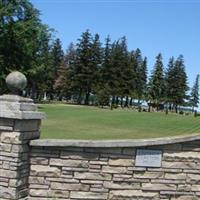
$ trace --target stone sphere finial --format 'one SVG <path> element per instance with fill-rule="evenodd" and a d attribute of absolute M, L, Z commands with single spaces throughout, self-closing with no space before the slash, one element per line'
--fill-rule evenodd
<path fill-rule="evenodd" d="M 22 72 L 14 71 L 16 72 L 11 72 L 6 78 L 6 82 L 7 86 L 12 93 L 13 94 L 20 94 L 24 89 L 27 85 L 27 80 L 24 74 L 20 73 Z"/>

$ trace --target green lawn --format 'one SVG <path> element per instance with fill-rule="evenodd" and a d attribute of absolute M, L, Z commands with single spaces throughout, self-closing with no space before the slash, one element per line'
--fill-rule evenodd
<path fill-rule="evenodd" d="M 139 113 L 135 111 L 131 110 L 127 110 L 117 109 L 112 111 L 107 109 L 102 109 L 94 107 L 74 106 L 59 104 L 39 105 L 40 109 L 39 110 L 46 113 L 47 119 L 43 120 L 42 124 L 41 137 L 44 138 L 71 139 L 101 139 L 99 140 L 108 139 L 131 139 L 144 138 L 161 137 L 177 135 L 184 134 L 196 133 L 200 133 L 200 117 L 195 118 L 192 116 L 184 116 L 173 114 L 166 115 L 163 113 Z"/>

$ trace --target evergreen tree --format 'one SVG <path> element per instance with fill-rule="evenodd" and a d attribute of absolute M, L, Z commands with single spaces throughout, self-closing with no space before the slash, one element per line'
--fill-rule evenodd
<path fill-rule="evenodd" d="M 147 57 L 145 57 L 142 64 L 141 69 L 141 74 L 140 72 L 141 76 L 141 92 L 139 96 L 139 97 L 144 99 L 145 97 L 146 99 L 147 85 L 147 76 L 148 78 L 147 72 L 148 74 L 147 69 Z"/>
<path fill-rule="evenodd" d="M 187 96 L 187 92 L 189 88 L 187 84 L 187 75 L 185 69 L 184 59 L 182 55 L 180 55 L 175 62 L 174 73 L 175 80 L 176 84 L 174 88 L 175 92 L 176 90 L 174 97 L 173 95 L 173 99 L 174 107 L 177 114 L 178 111 L 178 106 L 180 105 L 184 105 L 185 101 L 188 97 Z"/>
<path fill-rule="evenodd" d="M 0 1 L 0 54 L 0 88 L 6 88 L 2 85 L 4 81 L 3 80 L 8 73 L 12 71 L 17 70 L 23 72 L 27 76 L 29 84 L 27 90 L 27 94 L 32 95 L 32 97 L 38 96 L 35 91 L 44 87 L 41 80 L 44 74 L 47 64 L 49 64 L 49 59 L 45 58 L 46 54 L 42 50 L 46 51 L 46 48 L 42 48 L 48 43 L 49 46 L 49 39 L 51 36 L 51 30 L 47 26 L 42 24 L 39 18 L 39 14 L 38 10 L 34 8 L 32 4 L 29 1 L 26 0 L 22 1 Z"/>
<path fill-rule="evenodd" d="M 124 37 L 112 44 L 111 58 L 110 63 L 110 76 L 109 87 L 111 91 L 112 99 L 112 103 L 114 103 L 118 105 L 119 98 L 120 96 L 121 102 L 121 106 L 123 106 L 123 99 L 126 95 L 126 98 L 130 93 L 130 83 L 132 75 L 131 71 L 130 62 L 130 58 L 127 49 L 126 38 Z"/>
<path fill-rule="evenodd" d="M 176 81 L 175 68 L 175 64 L 174 57 L 171 57 L 169 60 L 168 66 L 165 74 L 165 99 L 166 103 L 169 103 L 169 107 L 171 111 L 171 107 L 174 101 L 174 96 L 175 96 L 177 91 L 176 88 L 176 83 L 177 85 Z"/>
<path fill-rule="evenodd" d="M 0 79 L 1 77 L 0 84 L 1 82 L 0 88 L 3 89 L 3 80 L 8 73 L 15 70 L 18 70 L 26 74 L 27 68 L 29 68 L 35 51 L 36 51 L 35 46 L 35 40 L 37 39 L 38 31 L 38 27 L 40 23 L 38 16 L 39 16 L 39 12 L 32 5 L 32 4 L 27 1 L 0 1 L 0 44 Z"/>
<path fill-rule="evenodd" d="M 59 38 L 58 38 L 54 41 L 53 46 L 51 52 L 52 60 L 53 70 L 52 68 L 53 76 L 56 77 L 57 77 L 57 70 L 60 66 L 63 61 L 64 55 L 64 51 L 63 53 L 61 42 Z"/>
<path fill-rule="evenodd" d="M 98 34 L 95 34 L 92 45 L 92 59 L 91 61 L 94 69 L 96 69 L 96 71 L 94 71 L 92 86 L 92 92 L 93 94 L 97 92 L 98 88 L 97 90 L 97 85 L 99 84 L 100 78 L 100 72 L 102 67 L 103 57 L 103 51 L 99 36 Z"/>
<path fill-rule="evenodd" d="M 164 95 L 165 91 L 164 92 L 165 87 L 164 80 L 164 67 L 162 61 L 162 56 L 160 52 L 156 58 L 156 62 L 154 66 L 154 69 L 150 78 L 149 85 L 149 93 L 150 101 L 151 99 L 156 106 L 158 111 L 158 109 L 161 102 L 162 103 L 164 99 Z"/>
<path fill-rule="evenodd" d="M 91 34 L 87 29 L 86 32 L 82 33 L 81 38 L 80 38 L 78 43 L 77 44 L 77 48 L 75 64 L 74 73 L 74 78 L 72 84 L 73 88 L 75 88 L 78 93 L 78 103 L 80 104 L 82 100 L 82 95 L 86 96 L 85 97 L 85 104 L 88 105 L 89 103 L 89 98 L 92 91 L 93 82 L 94 82 L 96 74 L 97 68 L 98 67 L 94 65 L 93 60 L 93 54 L 92 52 L 93 42 Z"/>
<path fill-rule="evenodd" d="M 147 80 L 147 59 L 145 56 L 144 60 L 143 60 L 140 49 L 137 48 L 135 52 L 133 52 L 133 56 L 132 60 L 133 66 L 134 78 L 133 76 L 134 88 L 134 96 L 138 101 L 139 104 L 140 102 L 140 101 L 144 96 L 146 88 Z"/>
<path fill-rule="evenodd" d="M 105 40 L 105 47 L 103 51 L 102 64 L 99 71 L 99 81 L 97 85 L 96 86 L 96 91 L 98 98 L 99 105 L 104 106 L 109 104 L 110 92 L 111 91 L 110 84 L 111 86 L 110 82 L 112 81 L 111 78 L 111 54 L 112 48 L 111 41 L 109 36 L 107 36 L 107 37 Z"/>
<path fill-rule="evenodd" d="M 63 69 L 66 72 L 59 75 L 64 78 L 61 79 L 61 94 L 65 96 L 68 99 L 73 97 L 71 96 L 75 93 L 76 95 L 76 92 L 72 86 L 73 81 L 76 73 L 75 72 L 75 66 L 76 52 L 76 48 L 74 44 L 72 43 L 70 43 L 67 50 L 66 54 L 64 58 L 64 62 Z"/>
<path fill-rule="evenodd" d="M 31 68 L 26 72 L 30 75 L 28 75 L 28 79 L 30 84 L 30 94 L 33 99 L 39 99 L 41 100 L 46 94 L 49 96 L 51 86 L 50 75 L 51 77 L 50 70 L 52 65 L 51 64 L 50 45 L 49 46 L 51 35 L 52 34 L 48 34 L 48 27 L 44 25 L 45 26 L 41 25 L 41 29 L 39 34 L 38 35 L 38 46 L 37 53 L 34 57 L 34 59 L 31 65 Z"/>
<path fill-rule="evenodd" d="M 193 113 L 194 111 L 195 106 L 197 108 L 200 101 L 199 98 L 199 90 L 200 88 L 199 83 L 200 79 L 200 75 L 198 74 L 196 77 L 194 84 L 191 90 L 190 101 L 190 105 L 191 105 L 193 109 Z"/>
<path fill-rule="evenodd" d="M 54 91 L 55 87 L 53 87 L 58 77 L 58 73 L 62 72 L 59 70 L 61 70 L 60 68 L 63 62 L 64 56 L 64 52 L 63 52 L 61 43 L 60 39 L 57 38 L 54 42 L 51 51 L 51 60 L 52 58 L 51 68 L 49 68 L 49 83 L 50 87 L 49 88 L 49 92 L 51 100 L 52 100 L 55 93 L 58 95 L 58 92 Z"/>

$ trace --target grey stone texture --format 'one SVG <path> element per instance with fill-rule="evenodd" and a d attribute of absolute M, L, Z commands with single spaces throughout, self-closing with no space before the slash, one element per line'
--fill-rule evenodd
<path fill-rule="evenodd" d="M 57 145 L 56 141 L 53 142 L 55 146 L 46 142 L 44 146 L 40 145 L 45 143 L 43 140 L 35 140 L 31 142 L 32 149 L 30 157 L 31 163 L 31 170 L 29 179 L 30 189 L 29 198 L 30 200 L 46 198 L 51 200 L 56 199 L 67 199 L 76 200 L 80 199 L 103 200 L 164 200 L 195 200 L 200 199 L 200 144 L 199 136 L 195 135 L 193 141 L 190 136 L 184 136 L 182 139 L 183 142 L 177 142 L 175 137 L 173 144 L 168 144 L 169 138 L 164 145 L 145 145 L 145 149 L 157 149 L 162 150 L 162 166 L 158 168 L 146 167 L 135 167 L 136 150 L 144 146 L 128 147 L 118 147 L 118 141 L 115 147 L 104 147 L 103 142 L 101 143 L 102 147 L 99 147 L 99 142 L 96 143 L 98 147 L 88 147 L 88 142 L 84 148 L 82 140 L 79 148 L 78 141 L 74 141 L 75 146 L 74 148 L 71 141 L 71 145 L 64 146 Z M 62 145 L 66 142 L 70 144 L 66 141 L 62 141 Z M 186 138 L 190 138 L 188 142 Z M 114 140 L 111 145 L 114 145 Z"/>
<path fill-rule="evenodd" d="M 15 95 L 4 95 L 0 97 L 0 200 L 8 199 L 7 200 L 27 199 L 29 194 L 28 180 L 30 171 L 30 156 L 31 148 L 29 144 L 30 140 L 39 138 L 40 122 L 44 115 L 38 112 L 36 107 L 32 100 Z"/>
<path fill-rule="evenodd" d="M 8 88 L 10 89 L 13 94 L 17 94 L 24 89 L 27 85 L 27 80 L 24 74 L 21 73 L 17 71 L 10 73 L 6 78 L 6 83 Z"/>
<path fill-rule="evenodd" d="M 191 141 L 200 140 L 200 134 L 198 133 L 199 134 L 194 134 L 182 136 L 169 137 L 161 138 L 146 139 L 142 139 L 132 140 L 134 139 L 126 140 L 108 140 L 104 141 L 100 140 L 92 141 L 94 140 L 69 140 L 55 139 L 51 139 L 35 140 L 31 141 L 31 145 L 38 146 L 48 146 L 71 147 L 92 147 L 99 148 L 97 147 L 105 148 L 109 147 L 107 148 L 116 147 L 114 148 L 120 147 L 118 148 L 125 147 L 137 147 L 154 146 L 172 144 L 187 142 Z M 181 148 L 176 145 L 176 148 Z"/>

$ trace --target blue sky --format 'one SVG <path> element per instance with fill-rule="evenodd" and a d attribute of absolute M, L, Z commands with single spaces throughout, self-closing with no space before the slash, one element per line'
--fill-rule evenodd
<path fill-rule="evenodd" d="M 130 50 L 140 48 L 144 56 L 147 56 L 149 73 L 154 65 L 155 57 L 160 51 L 163 56 L 163 61 L 166 67 L 169 57 L 173 56 L 177 57 L 179 54 L 183 54 L 185 59 L 186 69 L 188 76 L 189 85 L 192 86 L 196 76 L 200 71 L 200 0 L 187 0 L 189 1 L 183 0 L 150 1 L 144 0 L 139 1 L 129 0 L 120 1 L 114 0 L 42 0 L 31 0 L 35 7 L 41 11 L 41 20 L 56 30 L 56 37 L 60 38 L 62 42 L 64 51 L 70 42 L 76 43 L 77 38 L 79 38 L 82 32 L 88 29 L 93 33 L 99 33 L 103 43 L 106 36 L 109 34 L 112 40 L 116 40 L 123 36 L 126 36 L 128 41 L 128 46 Z"/>

